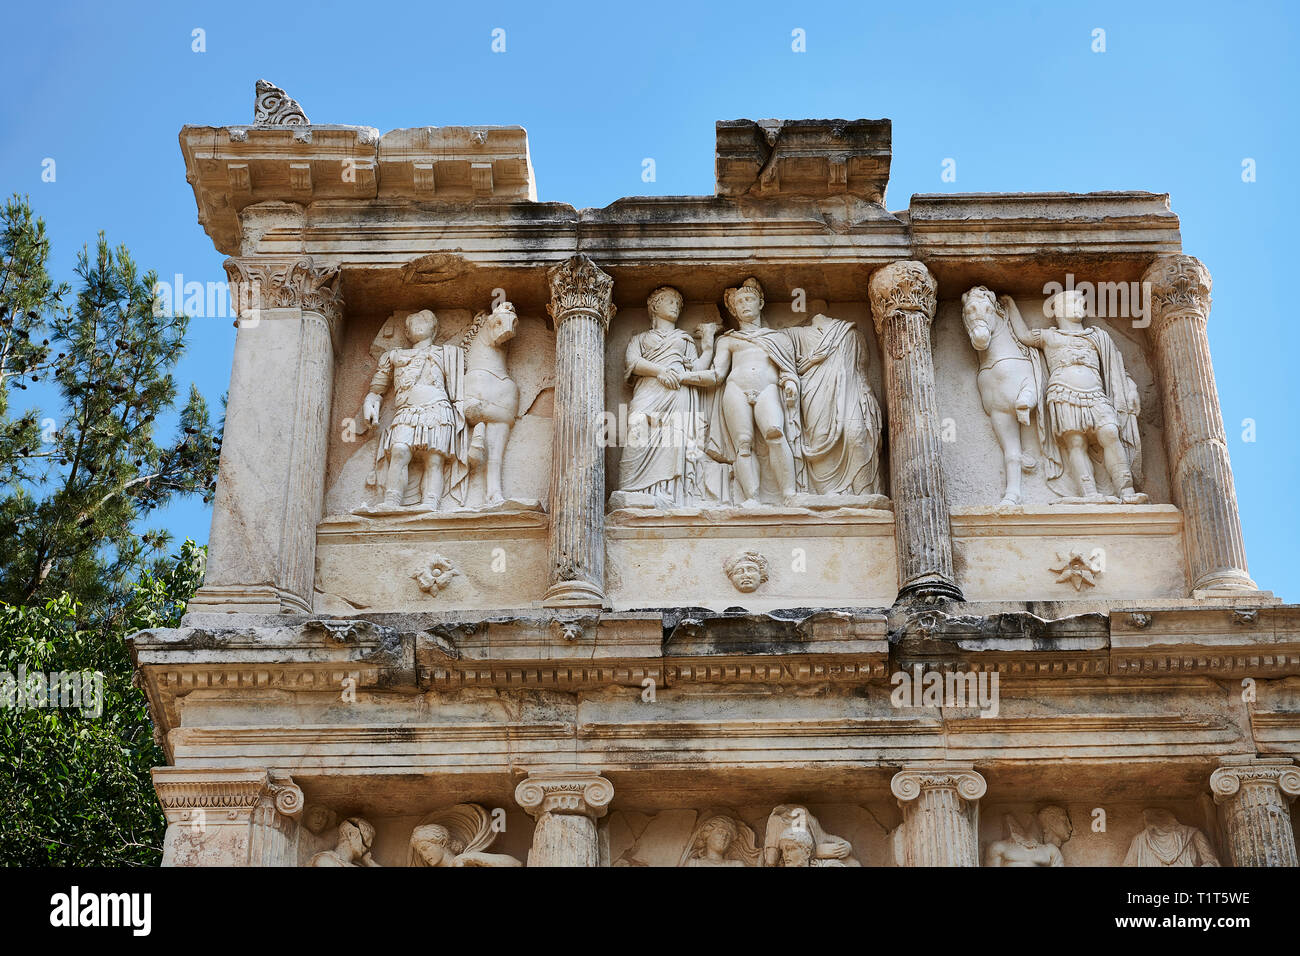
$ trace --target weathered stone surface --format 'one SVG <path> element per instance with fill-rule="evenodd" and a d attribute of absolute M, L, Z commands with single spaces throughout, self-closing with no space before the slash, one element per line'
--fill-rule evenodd
<path fill-rule="evenodd" d="M 720 122 L 713 197 L 628 197 L 596 211 L 537 201 L 525 135 L 519 127 L 372 128 L 311 125 L 280 94 L 281 124 L 184 129 L 181 142 L 203 225 L 229 261 L 240 319 L 207 578 L 180 628 L 137 633 L 131 646 L 170 767 L 156 770 L 170 865 L 517 866 L 1296 865 L 1294 760 L 1300 753 L 1300 614 L 1250 580 L 1208 350 L 1209 273 L 1182 249 L 1167 195 L 1135 192 L 917 196 L 898 214 L 883 207 L 891 146 L 888 120 Z"/>

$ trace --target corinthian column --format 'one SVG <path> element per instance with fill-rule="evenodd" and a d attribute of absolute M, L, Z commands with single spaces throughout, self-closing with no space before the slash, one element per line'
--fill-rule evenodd
<path fill-rule="evenodd" d="M 1172 499 L 1183 512 L 1189 580 L 1193 591 L 1256 590 L 1249 575 L 1224 427 L 1212 367 L 1206 326 L 1211 304 L 1211 278 L 1207 269 L 1195 257 L 1178 255 L 1159 258 L 1147 269 L 1142 281 L 1150 291 L 1150 320 L 1165 416 L 1164 434 L 1171 477 Z"/>
<path fill-rule="evenodd" d="M 311 613 L 313 595 L 316 527 L 321 515 L 335 356 L 342 309 L 337 268 L 317 267 L 309 256 L 292 260 L 228 259 L 225 264 L 239 320 L 204 585 L 189 605 L 189 611 L 245 611 Z"/>
<path fill-rule="evenodd" d="M 987 790 L 983 776 L 968 767 L 939 765 L 903 769 L 892 778 L 891 790 L 898 799 L 904 819 L 896 839 L 901 839 L 897 863 L 906 866 L 978 866 L 978 801 Z"/>
<path fill-rule="evenodd" d="M 152 770 L 154 786 L 168 823 L 163 850 L 162 866 L 297 866 L 298 817 L 303 810 L 303 793 L 288 774 L 264 770 L 233 770 L 162 767 Z"/>
<path fill-rule="evenodd" d="M 593 773 L 535 772 L 519 784 L 515 794 L 516 802 L 537 821 L 527 863 L 528 867 L 594 867 L 599 865 L 596 820 L 604 815 L 613 795 L 613 786 L 606 778 Z"/>
<path fill-rule="evenodd" d="M 549 270 L 551 297 L 548 310 L 556 326 L 555 405 L 550 488 L 549 587 L 543 602 L 548 606 L 600 607 L 604 602 L 604 509 L 605 505 L 602 418 L 605 408 L 605 336 L 615 311 L 612 301 L 613 279 L 580 254 Z"/>
<path fill-rule="evenodd" d="M 895 261 L 874 272 L 869 283 L 869 300 L 884 359 L 891 479 L 890 496 L 894 502 L 900 600 L 915 598 L 963 600 L 954 575 L 949 511 L 941 459 L 941 444 L 930 333 L 936 306 L 937 283 L 924 264 L 916 261 Z"/>
<path fill-rule="evenodd" d="M 1298 865 L 1296 842 L 1289 806 L 1300 792 L 1300 772 L 1289 758 L 1265 759 L 1248 758 L 1224 759 L 1224 764 L 1211 775 L 1210 784 L 1215 801 L 1220 807 L 1232 865 L 1251 867 L 1294 867 Z"/>

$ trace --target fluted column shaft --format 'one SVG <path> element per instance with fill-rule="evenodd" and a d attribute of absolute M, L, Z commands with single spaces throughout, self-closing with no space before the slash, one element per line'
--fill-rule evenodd
<path fill-rule="evenodd" d="M 921 262 L 900 260 L 875 271 L 868 286 L 872 312 L 884 359 L 891 484 L 890 494 L 894 503 L 900 601 L 913 597 L 962 600 L 954 572 L 949 509 L 942 465 L 942 450 L 930 332 L 936 305 L 937 282 Z"/>
<path fill-rule="evenodd" d="M 289 261 L 269 262 L 258 259 L 229 259 L 226 264 L 239 321 L 204 584 L 188 607 L 190 612 L 231 610 L 310 613 L 314 591 L 316 528 L 322 513 L 336 347 L 342 309 L 337 268 L 317 268 L 308 256 Z"/>
<path fill-rule="evenodd" d="M 551 299 L 548 309 L 556 326 L 555 406 L 550 489 L 549 586 L 544 602 L 548 606 L 600 607 L 604 602 L 604 519 L 605 497 L 602 417 L 605 410 L 605 337 L 615 309 L 612 303 L 613 280 L 584 256 L 575 256 L 549 271 Z"/>
<path fill-rule="evenodd" d="M 1158 258 L 1142 277 L 1150 290 L 1151 326 L 1165 417 L 1164 433 L 1169 465 L 1173 500 L 1183 512 L 1187 566 L 1192 590 L 1256 590 L 1249 575 L 1223 421 L 1213 374 L 1207 330 L 1211 299 L 1211 276 L 1204 266 L 1194 257 L 1178 255 Z"/>
<path fill-rule="evenodd" d="M 613 796 L 613 787 L 607 779 L 594 773 L 567 773 L 542 772 L 532 774 L 517 786 L 515 797 L 520 806 L 536 819 L 536 824 L 527 863 L 529 867 L 595 867 L 599 865 L 599 849 L 596 820 L 603 816 Z"/>
<path fill-rule="evenodd" d="M 264 770 L 161 767 L 152 770 L 154 786 L 168 824 L 164 840 L 162 866 L 297 866 L 298 820 L 304 805 L 304 794 L 288 774 Z"/>
<path fill-rule="evenodd" d="M 1220 810 L 1231 862 L 1236 866 L 1263 867 L 1294 867 L 1298 865 L 1296 841 L 1289 805 L 1300 793 L 1300 772 L 1289 758 L 1238 761 L 1221 767 L 1211 775 L 1211 790 Z"/>
<path fill-rule="evenodd" d="M 986 783 L 980 774 L 968 768 L 921 767 L 901 770 L 891 781 L 891 788 L 903 812 L 901 866 L 947 866 L 978 867 L 978 801 L 986 791 Z"/>

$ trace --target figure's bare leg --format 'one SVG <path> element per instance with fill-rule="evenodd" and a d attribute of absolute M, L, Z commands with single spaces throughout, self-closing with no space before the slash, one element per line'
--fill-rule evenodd
<path fill-rule="evenodd" d="M 991 414 L 991 421 L 999 444 L 1003 452 L 1005 479 L 1005 489 L 1000 505 L 1008 506 L 1020 504 L 1022 500 L 1021 481 L 1021 472 L 1022 462 L 1020 424 L 1017 418 L 1011 412 L 998 411 Z"/>
<path fill-rule="evenodd" d="M 408 479 L 408 468 L 412 453 L 410 446 L 403 444 L 395 444 L 389 448 L 389 467 L 387 472 L 385 505 L 392 507 L 401 507 L 403 503 Z"/>
<path fill-rule="evenodd" d="M 784 432 L 784 411 L 778 386 L 768 386 L 758 397 L 754 407 L 754 416 L 763 439 L 767 442 L 769 458 L 784 500 L 789 504 L 796 494 L 795 471 L 793 452 Z"/>
<path fill-rule="evenodd" d="M 503 482 L 503 468 L 505 451 L 511 429 L 511 423 L 491 422 L 486 425 L 487 465 L 487 504 L 498 504 L 504 501 Z"/>
<path fill-rule="evenodd" d="M 1091 462 L 1088 455 L 1085 434 L 1078 432 L 1063 433 L 1060 440 L 1080 494 L 1083 498 L 1096 499 L 1100 497 L 1097 490 Z"/>
<path fill-rule="evenodd" d="M 441 453 L 434 451 L 429 451 L 425 457 L 424 467 L 422 504 L 432 510 L 439 510 L 444 488 L 444 468 L 445 458 Z"/>
<path fill-rule="evenodd" d="M 725 389 L 722 399 L 726 424 L 736 446 L 737 456 L 734 465 L 734 472 L 744 499 L 741 506 L 752 507 L 758 504 L 759 475 L 753 453 L 754 427 L 753 411 L 742 390 L 729 384 Z"/>
<path fill-rule="evenodd" d="M 1126 451 L 1119 437 L 1118 428 L 1112 425 L 1107 425 L 1098 429 L 1097 439 L 1103 450 L 1103 459 L 1114 486 L 1116 495 L 1125 503 L 1146 503 L 1147 496 L 1136 492 L 1131 468 Z"/>

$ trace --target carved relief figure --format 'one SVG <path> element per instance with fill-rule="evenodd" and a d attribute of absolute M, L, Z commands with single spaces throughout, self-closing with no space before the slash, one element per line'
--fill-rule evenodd
<path fill-rule="evenodd" d="M 817 313 L 808 325 L 790 329 L 796 350 L 801 408 L 802 450 L 807 488 L 810 493 L 859 496 L 880 494 L 881 412 L 867 380 L 868 354 L 866 345 L 855 323 Z"/>
<path fill-rule="evenodd" d="M 465 422 L 462 410 L 462 352 L 454 346 L 433 345 L 438 325 L 436 315 L 429 309 L 407 315 L 404 324 L 407 342 L 383 352 L 363 405 L 364 425 L 379 425 L 383 397 L 392 387 L 395 410 L 391 423 L 383 431 L 376 452 L 376 466 L 367 482 L 383 491 L 382 510 L 395 510 L 416 502 L 425 510 L 439 510 L 446 490 L 457 504 L 464 503 L 468 474 L 467 449 L 464 440 Z M 409 468 L 413 460 L 423 467 L 419 484 L 410 481 Z M 377 510 L 361 507 L 359 514 Z"/>
<path fill-rule="evenodd" d="M 707 815 L 703 822 L 696 827 L 689 840 L 678 865 L 685 867 L 736 867 L 759 866 L 761 858 L 761 852 L 757 845 L 755 832 L 747 825 L 725 814 Z"/>
<path fill-rule="evenodd" d="M 723 300 L 740 327 L 718 336 L 710 370 L 689 373 L 680 380 L 685 384 L 711 387 L 723 384 L 721 400 L 713 404 L 706 447 L 707 454 L 714 460 L 731 464 L 744 498 L 742 507 L 758 507 L 761 472 L 757 456 L 766 458 L 768 471 L 785 504 L 792 504 L 802 479 L 802 458 L 799 417 L 799 381 L 793 342 L 787 331 L 762 327 L 763 290 L 757 280 L 749 277 L 740 287 L 726 290 Z"/>
<path fill-rule="evenodd" d="M 1165 809 L 1149 808 L 1142 811 L 1145 827 L 1133 840 L 1123 863 L 1125 867 L 1218 867 L 1219 863 L 1207 837 L 1197 828 L 1179 823 L 1173 813 Z"/>
<path fill-rule="evenodd" d="M 752 550 L 744 550 L 731 555 L 724 563 L 724 571 L 735 587 L 743 593 L 752 593 L 769 578 L 769 562 L 762 553 Z"/>
<path fill-rule="evenodd" d="M 763 850 L 763 867 L 792 867 L 861 866 L 852 855 L 852 847 L 848 840 L 825 833 L 817 819 L 803 805 L 779 805 L 769 814 Z"/>
<path fill-rule="evenodd" d="M 1135 480 L 1140 480 L 1141 452 L 1137 417 L 1140 410 L 1136 386 L 1125 372 L 1122 356 L 1108 335 L 1097 327 L 1084 328 L 1084 301 L 1081 293 L 1070 289 L 1049 298 L 1044 310 L 1056 317 L 1057 328 L 1028 329 L 1010 296 L 1000 298 L 1018 338 L 1024 345 L 1043 350 L 1048 368 L 1048 380 L 1039 402 L 1038 434 L 1047 463 L 1048 486 L 1071 502 L 1101 502 L 1107 499 L 1098 493 L 1090 455 L 1098 455 L 1109 473 L 1119 502 L 1135 504 L 1147 503 L 1147 496 L 1135 490 Z M 1078 497 L 1067 496 L 1058 481 L 1068 471 Z"/>
<path fill-rule="evenodd" d="M 1037 816 L 1037 833 L 1033 827 L 1023 829 L 1012 814 L 1005 816 L 1006 839 L 990 844 L 986 852 L 986 867 L 1064 867 L 1064 860 L 1060 847 L 1072 837 L 1072 825 L 1067 810 L 1058 806 L 1048 806 L 1041 809 Z"/>
<path fill-rule="evenodd" d="M 322 851 L 311 858 L 310 867 L 376 867 L 380 866 L 371 857 L 375 836 L 375 829 L 369 822 L 360 817 L 349 817 L 338 826 L 336 846 L 331 850 Z"/>
<path fill-rule="evenodd" d="M 683 506 L 702 497 L 694 453 L 704 442 L 704 425 L 699 389 L 685 384 L 687 374 L 708 369 L 714 357 L 715 324 L 701 325 L 702 351 L 697 349 L 693 336 L 675 327 L 683 308 L 683 296 L 673 287 L 660 287 L 646 299 L 652 328 L 632 337 L 625 354 L 625 377 L 634 386 L 628 414 L 628 439 L 620 460 L 620 505 L 639 504 L 667 508 Z"/>
<path fill-rule="evenodd" d="M 460 804 L 431 814 L 415 827 L 410 838 L 408 865 L 416 867 L 521 867 L 523 863 L 510 855 L 485 852 L 496 837 L 490 814 L 478 804 Z"/>
<path fill-rule="evenodd" d="M 465 351 L 466 370 L 464 380 L 464 415 L 466 426 L 472 430 L 469 443 L 469 462 L 472 467 L 484 467 L 486 487 L 485 507 L 501 505 L 505 500 L 502 477 L 506 446 L 519 409 L 520 389 L 507 372 L 507 346 L 516 333 L 518 317 L 512 304 L 504 301 L 489 312 L 479 312 L 459 343 Z"/>
<path fill-rule="evenodd" d="M 1007 307 L 985 286 L 977 286 L 962 295 L 962 316 L 971 344 L 981 357 L 977 383 L 983 408 L 989 417 L 1003 454 L 1005 481 L 1001 505 L 1017 505 L 1022 502 L 1021 471 L 1033 471 L 1037 463 L 1033 458 L 1023 453 L 1022 427 L 1031 426 L 1031 416 L 1038 405 L 1045 378 L 1042 356 L 1037 348 L 1031 348 L 1019 339 L 1010 324 Z"/>

